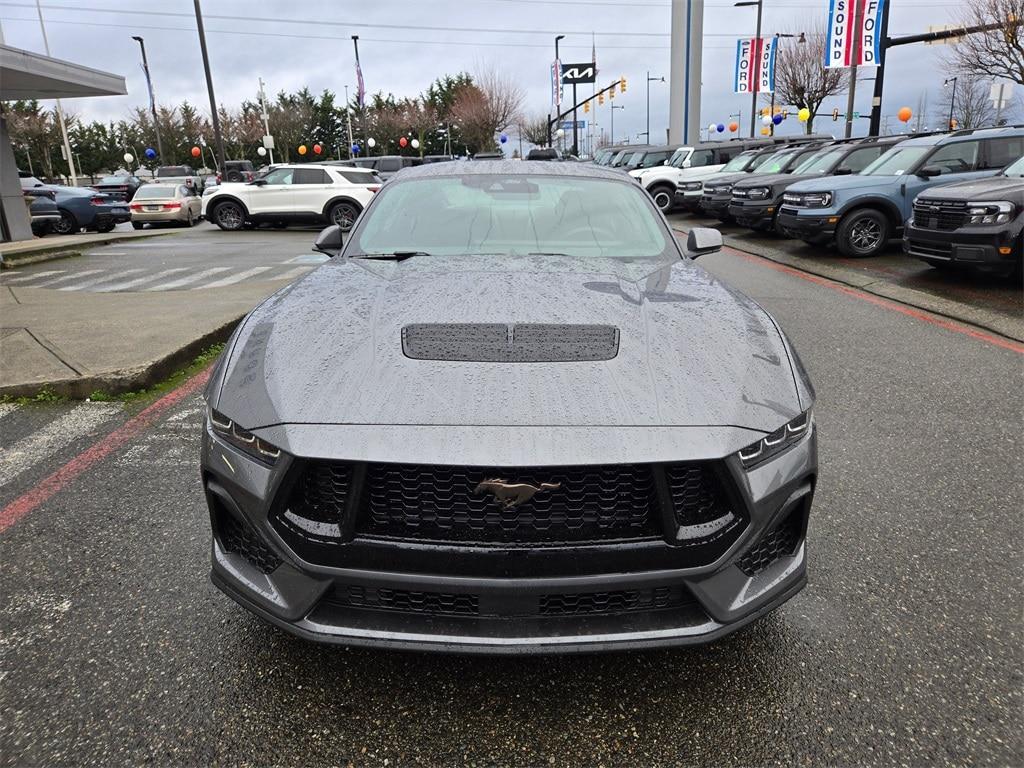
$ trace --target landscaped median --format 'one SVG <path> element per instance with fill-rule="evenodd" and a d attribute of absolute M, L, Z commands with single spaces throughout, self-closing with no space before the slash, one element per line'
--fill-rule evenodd
<path fill-rule="evenodd" d="M 131 240 L 172 234 L 175 230 L 146 230 L 138 231 L 99 233 L 78 233 L 70 235 L 54 235 L 23 241 L 0 243 L 0 254 L 3 258 L 2 268 L 7 269 L 25 265 L 81 255 L 87 249 L 124 240 Z"/>

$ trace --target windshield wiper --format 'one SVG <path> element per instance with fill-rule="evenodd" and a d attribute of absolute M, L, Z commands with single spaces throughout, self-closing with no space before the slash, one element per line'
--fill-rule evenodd
<path fill-rule="evenodd" d="M 397 251 L 389 253 L 377 253 L 365 254 L 354 256 L 351 258 L 378 260 L 389 260 L 400 261 L 417 256 L 428 256 L 432 255 L 424 251 Z"/>

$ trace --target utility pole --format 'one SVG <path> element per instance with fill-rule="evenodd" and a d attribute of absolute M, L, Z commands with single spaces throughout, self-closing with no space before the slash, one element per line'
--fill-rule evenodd
<path fill-rule="evenodd" d="M 763 0 L 743 0 L 745 1 L 733 3 L 735 7 L 743 7 L 756 6 L 757 10 L 756 25 L 756 32 L 754 42 L 754 57 L 755 61 L 754 68 L 750 75 L 752 105 L 751 110 L 750 132 L 751 138 L 755 138 L 757 110 L 757 99 L 759 88 L 759 74 L 761 65 L 762 49 L 761 41 Z"/>
<path fill-rule="evenodd" d="M 344 86 L 345 94 L 345 104 L 346 118 L 348 137 L 348 151 L 349 159 L 352 159 L 354 155 L 353 149 L 354 143 L 352 132 L 348 87 L 347 85 Z"/>
<path fill-rule="evenodd" d="M 70 175 L 72 186 L 77 186 L 77 177 L 71 147 L 69 141 L 65 119 L 60 99 L 55 99 L 59 123 L 62 135 L 63 148 L 69 167 Z M 44 46 L 47 56 L 51 55 L 42 12 L 40 2 L 40 0 L 36 0 L 37 10 L 41 29 L 44 42 Z"/>
<path fill-rule="evenodd" d="M 150 104 L 151 113 L 154 123 L 154 129 L 156 137 L 157 149 L 161 164 L 166 164 L 163 153 L 157 113 L 155 102 L 155 95 L 150 74 L 144 41 L 141 36 L 132 36 L 132 39 L 139 43 L 141 50 L 143 70 L 146 78 Z"/>
<path fill-rule="evenodd" d="M 215 141 L 218 166 L 215 170 L 222 173 L 225 166 L 225 153 L 217 106 L 209 63 L 208 52 L 207 48 L 200 4 L 200 0 L 194 0 L 194 7 L 204 69 L 211 109 L 211 115 Z"/>
<path fill-rule="evenodd" d="M 265 97 L 264 82 L 260 76 L 259 81 L 259 92 L 261 104 L 262 116 L 265 131 L 264 136 L 270 136 L 269 123 L 269 115 Z M 272 166 L 274 163 L 273 147 L 267 147 L 269 155 L 269 162 Z"/>
<path fill-rule="evenodd" d="M 611 121 L 610 132 L 611 138 L 610 143 L 614 145 L 614 114 L 616 109 L 622 110 L 626 108 L 623 106 L 616 106 L 613 102 L 611 105 Z"/>
<path fill-rule="evenodd" d="M 651 144 L 650 129 L 650 83 L 653 81 L 658 82 L 656 81 L 665 82 L 665 77 L 656 77 L 652 78 L 649 71 L 647 71 L 646 98 L 646 134 L 647 142 Z"/>

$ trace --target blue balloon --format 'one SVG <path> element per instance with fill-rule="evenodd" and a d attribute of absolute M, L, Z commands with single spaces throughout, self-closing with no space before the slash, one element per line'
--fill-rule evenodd
<path fill-rule="evenodd" d="M 500 142 L 503 144 L 507 142 L 508 141 L 508 137 L 506 134 L 502 133 L 499 138 L 500 138 Z"/>
<path fill-rule="evenodd" d="M 782 114 L 777 114 L 773 116 L 772 121 L 776 126 L 782 123 L 784 118 Z"/>
<path fill-rule="evenodd" d="M 351 150 L 353 154 L 357 154 L 361 152 L 361 148 L 359 144 L 354 144 L 351 146 Z"/>
<path fill-rule="evenodd" d="M 156 157 L 157 153 L 154 149 L 150 147 L 151 148 L 146 148 L 145 153 L 146 158 L 151 159 Z"/>
<path fill-rule="evenodd" d="M 718 124 L 716 127 L 716 131 L 720 133 L 724 132 L 726 128 L 727 127 L 723 124 Z"/>

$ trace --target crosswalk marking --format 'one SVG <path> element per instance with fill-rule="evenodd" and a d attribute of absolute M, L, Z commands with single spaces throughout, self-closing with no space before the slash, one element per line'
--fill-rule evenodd
<path fill-rule="evenodd" d="M 67 270 L 48 270 L 10 279 L 5 281 L 7 283 L 17 283 L 30 281 L 49 276 L 62 274 Z"/>
<path fill-rule="evenodd" d="M 122 410 L 123 406 L 119 403 L 86 403 L 75 407 L 47 425 L 0 451 L 0 486 L 6 485 L 27 470 L 50 457 L 59 450 L 87 434 Z"/>
<path fill-rule="evenodd" d="M 97 274 L 107 271 L 102 269 L 93 269 L 65 275 L 44 281 L 44 282 L 35 284 L 33 287 L 46 287 L 85 276 Z"/>
<path fill-rule="evenodd" d="M 127 281 L 118 282 L 107 285 L 102 285 L 97 292 L 109 292 L 122 291 L 157 280 L 170 275 L 187 271 L 188 267 L 180 267 L 166 270 Z M 140 270 L 128 270 L 120 273 L 118 276 L 123 275 L 130 271 L 142 271 Z"/>
<path fill-rule="evenodd" d="M 71 285 L 58 288 L 61 291 L 81 291 L 93 287 L 130 274 L 135 274 L 144 270 L 141 268 L 132 268 L 134 269 L 120 270 L 113 274 L 108 273 L 103 276 Z M 104 286 L 100 291 L 107 290 Z M 145 281 L 150 278 L 144 278 Z"/>
<path fill-rule="evenodd" d="M 147 291 L 164 291 L 176 289 L 199 281 L 207 277 L 224 272 L 229 271 L 231 267 L 215 267 L 175 280 L 169 282 L 156 285 L 145 289 Z"/>
<path fill-rule="evenodd" d="M 313 269 L 313 267 L 308 266 L 306 267 L 299 267 L 288 271 L 273 278 L 282 280 L 286 279 L 291 280 L 303 275 L 307 273 Z"/>
<path fill-rule="evenodd" d="M 265 267 L 256 267 L 212 282 L 207 284 L 193 287 L 191 290 L 196 290 L 214 288 L 218 288 L 233 284 L 270 270 L 272 267 L 263 266 Z"/>

